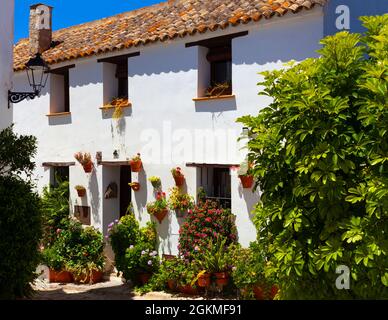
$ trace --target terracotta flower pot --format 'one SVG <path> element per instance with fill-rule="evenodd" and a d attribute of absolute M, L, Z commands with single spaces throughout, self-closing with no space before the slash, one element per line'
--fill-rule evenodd
<path fill-rule="evenodd" d="M 221 272 L 219 273 L 215 273 L 216 280 L 216 284 L 222 286 L 227 285 L 229 282 L 229 274 L 226 272 Z"/>
<path fill-rule="evenodd" d="M 77 275 L 73 275 L 75 282 L 85 284 L 93 284 L 97 283 L 102 282 L 103 278 L 103 272 L 101 271 L 92 270 L 91 274 L 86 275 L 86 274 Z"/>
<path fill-rule="evenodd" d="M 254 180 L 253 176 L 239 176 L 240 179 L 242 184 L 243 188 L 250 189 L 248 188 L 252 188 Z"/>
<path fill-rule="evenodd" d="M 175 176 L 174 178 L 176 186 L 181 187 L 179 186 L 183 186 L 185 181 L 185 177 L 183 175 L 181 176 Z"/>
<path fill-rule="evenodd" d="M 202 275 L 198 278 L 198 285 L 201 287 L 206 288 L 210 286 L 211 284 L 211 274 L 207 273 L 206 273 Z"/>
<path fill-rule="evenodd" d="M 169 290 L 174 291 L 177 289 L 177 284 L 175 280 L 169 280 L 167 281 L 167 285 L 169 289 Z"/>
<path fill-rule="evenodd" d="M 194 286 L 188 285 L 184 285 L 186 286 L 179 286 L 179 291 L 184 294 L 191 295 L 198 295 L 198 289 L 193 287 Z"/>
<path fill-rule="evenodd" d="M 141 184 L 136 182 L 131 185 L 132 190 L 136 191 L 135 192 L 139 191 L 141 186 L 139 185 Z"/>
<path fill-rule="evenodd" d="M 262 286 L 258 285 L 257 285 L 253 287 L 253 290 L 256 300 L 265 300 L 265 290 Z"/>
<path fill-rule="evenodd" d="M 89 163 L 83 165 L 83 170 L 84 168 L 85 173 L 89 173 L 93 171 L 93 162 L 89 162 Z"/>
<path fill-rule="evenodd" d="M 142 284 L 143 285 L 147 284 L 149 281 L 152 275 L 149 273 L 140 273 L 138 276 L 140 281 Z"/>
<path fill-rule="evenodd" d="M 72 283 L 73 281 L 73 277 L 71 273 L 66 271 L 57 271 L 50 269 L 49 272 L 49 282 L 52 283 Z"/>
<path fill-rule="evenodd" d="M 155 218 L 159 221 L 160 225 L 165 218 L 168 213 L 168 209 L 167 209 L 160 211 L 154 214 Z"/>
<path fill-rule="evenodd" d="M 79 197 L 84 197 L 86 194 L 86 189 L 77 189 L 77 193 Z"/>
<path fill-rule="evenodd" d="M 277 294 L 279 290 L 278 286 L 274 285 L 271 287 L 270 298 L 272 301 L 276 295 Z"/>
<path fill-rule="evenodd" d="M 140 160 L 136 161 L 130 161 L 131 171 L 134 172 L 140 172 L 142 167 L 142 161 Z"/>

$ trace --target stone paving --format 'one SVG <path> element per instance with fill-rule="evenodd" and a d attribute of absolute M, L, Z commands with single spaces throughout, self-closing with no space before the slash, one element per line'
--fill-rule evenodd
<path fill-rule="evenodd" d="M 198 297 L 190 297 L 179 295 L 174 295 L 162 292 L 149 293 L 142 296 L 135 293 L 128 284 L 123 282 L 120 277 L 110 276 L 109 280 L 104 282 L 92 285 L 62 284 L 54 283 L 50 283 L 46 280 L 41 279 L 37 280 L 33 287 L 36 293 L 31 300 L 183 300 L 194 299 L 199 300 L 204 298 Z"/>

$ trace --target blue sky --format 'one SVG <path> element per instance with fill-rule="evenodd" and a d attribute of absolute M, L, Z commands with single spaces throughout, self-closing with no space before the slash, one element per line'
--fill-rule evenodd
<path fill-rule="evenodd" d="M 55 30 L 74 25 L 110 16 L 127 11 L 150 5 L 157 3 L 164 2 L 161 0 L 40 0 L 15 0 L 15 42 L 22 38 L 28 37 L 29 6 L 38 3 L 43 3 L 54 7 L 53 16 L 53 29 Z"/>

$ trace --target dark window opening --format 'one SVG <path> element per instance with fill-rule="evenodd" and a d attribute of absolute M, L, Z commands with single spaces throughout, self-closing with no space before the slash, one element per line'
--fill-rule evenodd
<path fill-rule="evenodd" d="M 50 184 L 52 188 L 57 188 L 61 183 L 65 182 L 69 182 L 69 167 L 65 166 L 67 167 L 52 167 L 51 170 Z"/>
<path fill-rule="evenodd" d="M 208 166 L 210 167 L 206 167 L 198 168 L 200 176 L 199 185 L 204 188 L 206 195 L 206 199 L 216 202 L 220 208 L 225 208 L 231 209 L 231 181 L 230 170 L 226 168 L 219 168 Z"/>
<path fill-rule="evenodd" d="M 117 86 L 118 88 L 118 92 L 117 97 L 120 98 L 128 99 L 128 61 L 129 60 L 125 59 L 116 64 L 116 77 L 118 82 Z"/>
<path fill-rule="evenodd" d="M 211 96 L 220 95 L 228 95 L 232 94 L 232 54 L 231 41 L 223 46 L 211 47 L 207 56 L 207 60 L 209 61 L 211 70 L 210 77 L 210 87 L 207 94 Z"/>
<path fill-rule="evenodd" d="M 60 83 L 56 82 L 57 86 L 58 84 L 61 89 L 62 94 L 63 92 L 63 101 L 58 101 L 57 104 L 61 108 L 56 110 L 52 113 L 61 112 L 70 112 L 70 82 L 69 69 L 76 67 L 75 66 L 75 65 L 66 66 L 66 67 L 50 70 L 49 72 L 56 75 L 60 77 Z"/>

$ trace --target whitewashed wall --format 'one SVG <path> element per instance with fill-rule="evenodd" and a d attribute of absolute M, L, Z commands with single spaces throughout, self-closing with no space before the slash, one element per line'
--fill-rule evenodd
<path fill-rule="evenodd" d="M 0 3 L 0 130 L 12 124 L 12 109 L 8 109 L 8 90 L 12 88 L 12 77 L 13 71 L 12 67 L 13 63 L 12 62 L 14 23 L 14 0 L 2 0 Z"/>
<path fill-rule="evenodd" d="M 49 110 L 49 86 L 40 98 L 15 106 L 15 120 L 17 132 L 37 135 L 39 143 L 36 176 L 39 190 L 49 183 L 49 172 L 39 165 L 46 161 L 74 161 L 73 154 L 78 151 L 90 152 L 94 156 L 98 150 L 102 152 L 104 160 L 113 160 L 113 150 L 119 150 L 122 161 L 141 151 L 145 170 L 131 178 L 141 183 L 141 192 L 131 193 L 136 215 L 143 225 L 150 219 L 145 208 L 146 203 L 154 200 L 154 191 L 147 179 L 153 175 L 160 176 L 165 192 L 175 184 L 170 172 L 171 168 L 178 165 L 182 167 L 186 178 L 188 193 L 195 195 L 197 188 L 197 169 L 185 167 L 186 162 L 238 164 L 245 158 L 245 151 L 240 149 L 236 141 L 242 130 L 241 125 L 234 123 L 237 117 L 248 114 L 257 114 L 260 108 L 265 107 L 271 101 L 256 94 L 260 91 L 256 84 L 262 79 L 257 72 L 284 67 L 283 63 L 292 59 L 300 61 L 313 56 L 323 35 L 323 22 L 322 9 L 317 8 L 306 13 L 278 18 L 263 22 L 173 41 L 145 46 L 128 52 L 141 51 L 141 56 L 129 58 L 129 97 L 133 108 L 125 110 L 125 116 L 119 123 L 111 117 L 112 112 L 105 113 L 99 109 L 104 102 L 103 77 L 104 63 L 97 63 L 97 57 L 68 62 L 77 66 L 70 70 L 70 94 L 71 116 L 45 117 Z M 201 59 L 201 49 L 197 47 L 186 48 L 185 43 L 249 29 L 249 36 L 233 39 L 233 89 L 236 99 L 201 102 L 193 102 L 193 98 L 197 97 L 197 84 L 202 82 L 198 77 L 198 66 Z M 78 164 L 70 169 L 71 199 L 73 205 L 80 202 L 73 187 L 79 183 L 89 188 L 86 203 L 92 208 L 94 225 L 105 232 L 107 224 L 119 216 L 118 203 L 104 198 L 104 193 L 108 184 L 119 177 L 115 169 L 98 166 L 93 174 L 85 174 Z M 232 176 L 232 208 L 237 217 L 237 224 L 241 243 L 246 246 L 257 236 L 252 222 L 251 209 L 259 198 L 250 191 L 242 189 L 238 178 L 235 172 Z M 162 253 L 177 254 L 177 242 L 180 222 L 173 213 L 158 228 Z M 18 74 L 15 78 L 16 87 L 21 90 L 27 86 L 24 74 Z"/>

